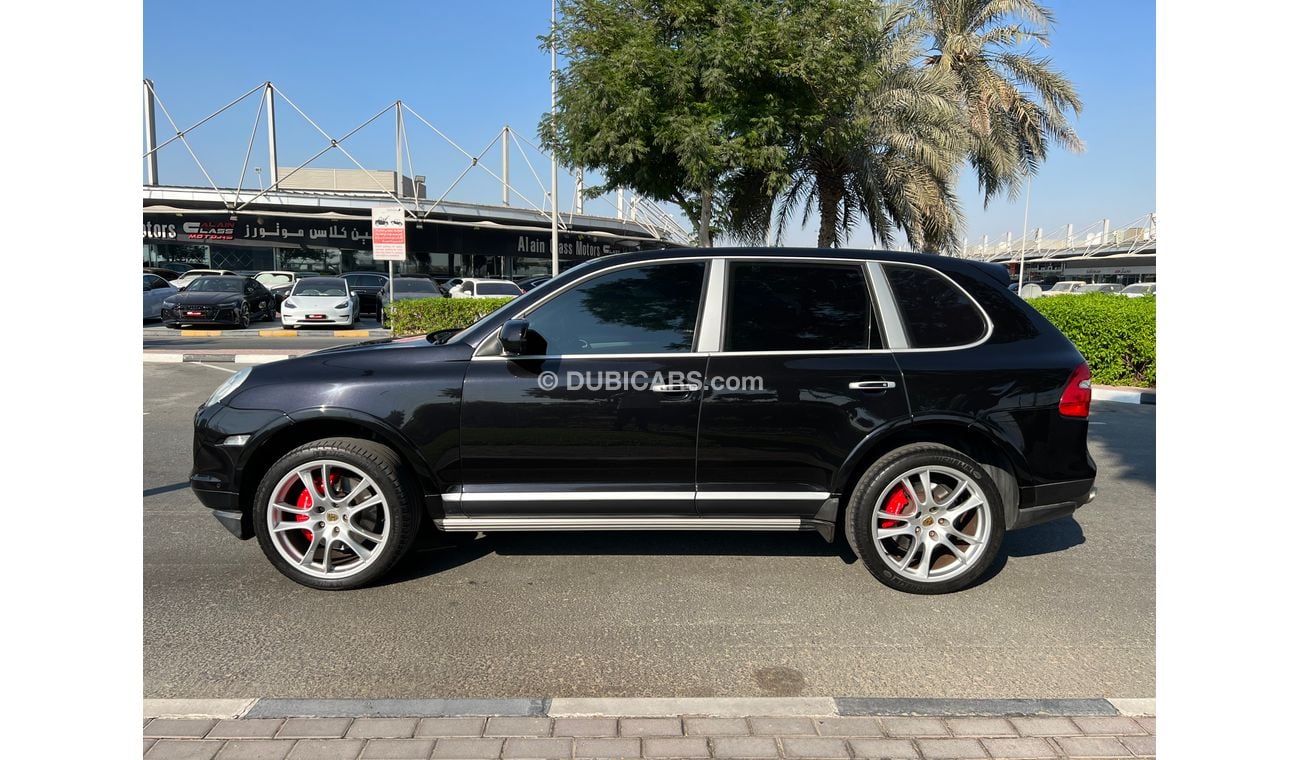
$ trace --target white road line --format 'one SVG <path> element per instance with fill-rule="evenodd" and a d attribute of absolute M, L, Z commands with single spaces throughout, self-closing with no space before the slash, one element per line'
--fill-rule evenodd
<path fill-rule="evenodd" d="M 209 364 L 202 362 L 191 362 L 192 364 L 196 364 L 214 369 L 216 369 L 227 372 L 232 374 L 237 372 L 238 370 L 229 369 L 211 364 Z"/>

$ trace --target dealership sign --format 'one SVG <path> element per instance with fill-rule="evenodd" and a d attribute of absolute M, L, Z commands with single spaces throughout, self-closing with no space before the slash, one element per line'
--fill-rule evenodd
<path fill-rule="evenodd" d="M 374 261 L 406 261 L 405 209 L 400 206 L 372 207 L 372 233 L 373 257 Z"/>

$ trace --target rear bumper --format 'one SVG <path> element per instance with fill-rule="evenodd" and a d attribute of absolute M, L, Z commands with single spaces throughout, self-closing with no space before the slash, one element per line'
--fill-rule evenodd
<path fill-rule="evenodd" d="M 1020 498 L 1021 508 L 1017 511 L 1014 521 L 1007 529 L 1013 530 L 1028 527 L 1068 516 L 1095 498 L 1097 492 L 1092 478 L 1070 481 L 1021 488 Z"/>

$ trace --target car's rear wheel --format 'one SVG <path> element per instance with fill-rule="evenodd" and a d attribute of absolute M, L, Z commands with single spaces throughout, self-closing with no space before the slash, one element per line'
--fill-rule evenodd
<path fill-rule="evenodd" d="M 242 328 L 248 328 L 251 323 L 251 316 L 247 301 L 242 304 L 240 311 L 239 323 Z"/>
<path fill-rule="evenodd" d="M 420 525 L 419 493 L 393 450 L 381 444 L 360 439 L 340 438 L 314 441 L 294 449 L 277 461 L 263 477 L 256 496 L 254 523 L 259 545 L 275 567 L 283 574 L 302 585 L 325 590 L 351 589 L 373 581 L 389 571 L 409 549 Z"/>
<path fill-rule="evenodd" d="M 1002 501 L 994 481 L 979 463 L 950 447 L 931 443 L 904 446 L 884 456 L 865 472 L 851 496 L 846 515 L 846 535 L 871 574 L 887 586 L 907 593 L 936 594 L 960 590 L 979 580 L 995 560 L 1005 532 Z"/>

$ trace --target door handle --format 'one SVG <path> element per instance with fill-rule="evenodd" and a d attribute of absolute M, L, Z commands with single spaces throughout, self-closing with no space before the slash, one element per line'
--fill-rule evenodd
<path fill-rule="evenodd" d="M 849 383 L 849 388 L 859 390 L 886 390 L 895 388 L 897 384 L 893 381 L 887 380 L 868 380 Z"/>
<path fill-rule="evenodd" d="M 686 393 L 698 391 L 702 389 L 702 385 L 698 383 L 668 383 L 664 384 L 655 384 L 651 386 L 650 391 L 658 393 Z"/>

